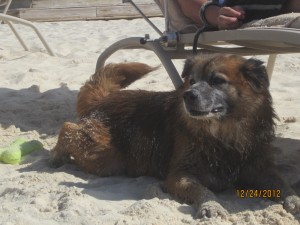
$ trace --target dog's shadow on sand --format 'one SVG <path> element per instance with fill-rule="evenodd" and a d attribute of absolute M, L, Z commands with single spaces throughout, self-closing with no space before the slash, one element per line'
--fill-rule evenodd
<path fill-rule="evenodd" d="M 60 127 L 64 121 L 76 121 L 76 110 L 75 110 L 78 91 L 71 91 L 68 87 L 64 86 L 41 93 L 37 85 L 32 86 L 24 89 L 16 90 L 5 88 L 0 88 L 0 125 L 5 129 L 14 126 L 24 132 L 35 130 L 40 134 L 51 135 L 57 134 Z"/>

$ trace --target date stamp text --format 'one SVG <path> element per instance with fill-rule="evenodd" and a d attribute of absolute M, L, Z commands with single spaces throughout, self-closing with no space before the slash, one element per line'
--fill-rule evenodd
<path fill-rule="evenodd" d="M 277 189 L 238 189 L 237 188 L 236 193 L 239 198 L 280 198 L 281 196 L 281 190 Z"/>

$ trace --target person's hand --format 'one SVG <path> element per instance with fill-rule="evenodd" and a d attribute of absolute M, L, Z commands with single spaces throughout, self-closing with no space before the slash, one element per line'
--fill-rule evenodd
<path fill-rule="evenodd" d="M 238 6 L 233 6 L 235 7 L 221 7 L 219 10 L 217 20 L 217 25 L 220 30 L 229 29 L 235 29 L 242 25 L 242 21 L 245 17 L 245 12 L 242 8 Z"/>

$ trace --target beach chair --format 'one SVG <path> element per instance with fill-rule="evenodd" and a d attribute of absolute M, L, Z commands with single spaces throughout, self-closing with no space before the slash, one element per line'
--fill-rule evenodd
<path fill-rule="evenodd" d="M 200 35 L 196 46 L 199 52 L 237 54 L 246 56 L 261 55 L 269 55 L 267 67 L 270 80 L 272 74 L 277 54 L 300 53 L 300 13 L 291 13 L 256 21 L 250 22 L 235 30 L 226 30 L 204 31 Z M 116 42 L 104 50 L 97 60 L 96 70 L 102 67 L 110 56 L 117 51 L 123 49 L 146 49 L 154 52 L 160 60 L 176 88 L 180 87 L 183 82 L 171 59 L 184 59 L 194 54 L 192 48 L 195 37 L 195 33 L 198 28 L 187 18 L 181 13 L 174 0 L 155 0 L 163 12 L 165 19 L 165 31 L 160 31 L 141 11 L 133 1 L 129 0 L 123 0 L 123 3 L 131 3 L 158 34 L 158 37 L 153 39 L 146 35 L 143 37 L 130 37 Z"/>
<path fill-rule="evenodd" d="M 12 1 L 13 0 L 0 0 L 0 8 L 1 6 L 5 6 L 5 7 L 2 13 L 0 13 L 0 20 L 9 25 L 10 29 L 11 29 L 18 40 L 24 49 L 25 51 L 29 51 L 29 49 L 20 35 L 16 29 L 14 25 L 14 23 L 18 23 L 29 27 L 33 29 L 33 30 L 41 41 L 45 48 L 51 56 L 55 56 L 54 52 L 53 51 L 41 33 L 35 25 L 29 21 L 19 18 L 8 15 L 7 16 L 7 12 Z"/>

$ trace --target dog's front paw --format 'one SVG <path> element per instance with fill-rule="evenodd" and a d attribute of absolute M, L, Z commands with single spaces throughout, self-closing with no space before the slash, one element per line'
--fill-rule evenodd
<path fill-rule="evenodd" d="M 220 216 L 221 217 L 227 217 L 228 213 L 228 211 L 224 208 L 218 202 L 214 201 L 209 201 L 200 205 L 200 206 L 197 213 L 196 217 L 199 218 L 211 218 Z"/>
<path fill-rule="evenodd" d="M 64 165 L 64 161 L 62 159 L 58 159 L 50 157 L 49 161 L 49 165 L 50 167 L 55 169 L 60 167 Z"/>
<path fill-rule="evenodd" d="M 295 195 L 290 195 L 292 196 L 289 196 L 285 198 L 283 206 L 286 211 L 291 213 L 295 215 L 296 214 L 300 213 L 300 199 L 299 197 Z"/>
<path fill-rule="evenodd" d="M 58 153 L 55 148 L 50 151 L 50 155 L 49 162 L 51 168 L 58 168 L 62 166 L 67 163 L 71 163 L 70 156 L 63 155 Z"/>

